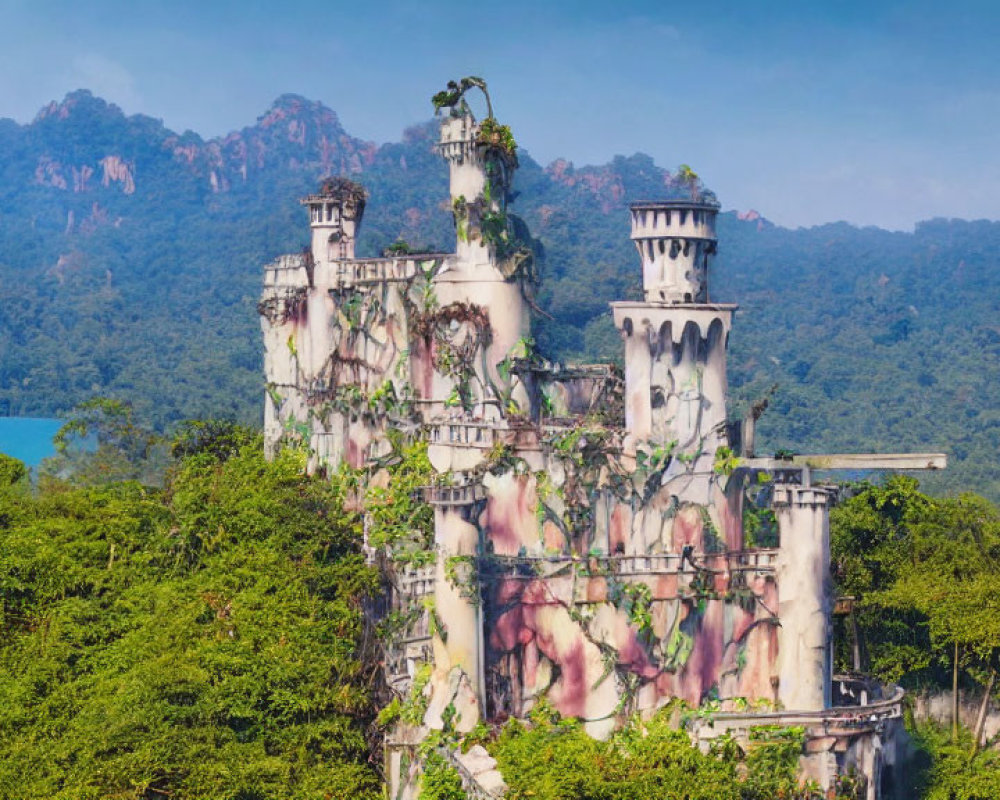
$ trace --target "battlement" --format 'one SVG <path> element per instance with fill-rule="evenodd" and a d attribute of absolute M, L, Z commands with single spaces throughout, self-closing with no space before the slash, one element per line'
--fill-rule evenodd
<path fill-rule="evenodd" d="M 720 207 L 717 203 L 703 201 L 668 200 L 639 202 L 630 204 L 631 236 L 633 240 L 677 237 L 684 238 L 715 240 L 715 220 Z"/>
<path fill-rule="evenodd" d="M 647 302 L 694 303 L 708 303 L 708 274 L 711 257 L 716 253 L 715 221 L 719 206 L 715 203 L 698 201 L 670 200 L 669 201 L 636 203 L 630 206 L 631 226 L 631 238 L 635 244 L 642 264 L 644 294 Z"/>
<path fill-rule="evenodd" d="M 336 287 L 346 287 L 385 283 L 410 281 L 419 275 L 432 275 L 440 271 L 452 256 L 444 253 L 422 253 L 396 257 L 338 260 L 332 263 L 332 284 Z"/>

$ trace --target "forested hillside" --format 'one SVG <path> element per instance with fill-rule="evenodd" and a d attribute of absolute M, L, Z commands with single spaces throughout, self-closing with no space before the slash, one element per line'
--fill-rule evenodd
<path fill-rule="evenodd" d="M 327 174 L 349 173 L 370 191 L 359 250 L 371 256 L 400 237 L 416 247 L 451 248 L 445 165 L 430 151 L 436 126 L 429 122 L 406 131 L 401 142 L 377 145 L 350 137 L 330 109 L 295 96 L 283 96 L 253 125 L 221 139 L 205 140 L 193 133 L 175 134 L 150 117 L 130 117 L 83 91 L 47 108 L 28 126 L 0 120 L 0 415 L 57 414 L 96 394 L 130 399 L 140 416 L 164 428 L 183 418 L 229 415 L 251 423 L 261 418 L 262 375 L 256 305 L 263 263 L 282 252 L 299 250 L 309 237 L 298 199 Z M 1000 222 L 923 222 L 912 235 L 838 224 L 790 231 L 733 212 L 721 216 L 713 298 L 742 304 L 731 341 L 731 376 L 736 407 L 772 392 L 761 430 L 765 450 L 946 450 L 952 459 L 949 471 L 924 484 L 932 488 L 969 488 L 1000 499 L 1000 417 L 993 388 L 1000 378 L 1000 271 Z M 609 301 L 636 295 L 639 275 L 625 210 L 629 202 L 661 195 L 668 173 L 645 156 L 617 157 L 606 166 L 578 168 L 561 160 L 543 168 L 522 151 L 514 211 L 526 220 L 543 254 L 537 338 L 544 351 L 564 359 L 615 358 L 620 346 L 606 307 Z"/>

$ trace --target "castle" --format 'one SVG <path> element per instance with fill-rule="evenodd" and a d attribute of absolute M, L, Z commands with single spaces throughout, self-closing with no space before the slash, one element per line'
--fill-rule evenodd
<path fill-rule="evenodd" d="M 651 713 L 676 698 L 713 711 L 688 729 L 702 743 L 727 732 L 744 741 L 758 725 L 803 726 L 807 732 L 801 773 L 830 791 L 844 775 L 858 775 L 861 797 L 878 798 L 894 762 L 902 692 L 832 672 L 828 516 L 833 490 L 811 481 L 814 468 L 938 468 L 942 455 L 757 458 L 753 451 L 753 416 L 736 423 L 727 417 L 727 346 L 736 306 L 711 302 L 709 284 L 719 206 L 693 175 L 681 177 L 668 198 L 631 205 L 631 231 L 642 269 L 643 300 L 611 304 L 624 344 L 624 375 L 612 366 L 565 367 L 543 359 L 530 339 L 532 259 L 506 209 L 517 159 L 511 132 L 490 114 L 478 123 L 462 97 L 475 79 L 434 97 L 445 110 L 437 151 L 448 164 L 456 237 L 455 253 L 391 253 L 382 258 L 356 258 L 355 243 L 367 198 L 362 187 L 344 178 L 330 179 L 305 200 L 312 233 L 311 248 L 267 265 L 261 310 L 267 383 L 265 437 L 270 453 L 289 440 L 308 445 L 311 470 L 367 467 L 375 482 L 403 442 L 425 439 L 434 475 L 423 495 L 433 509 L 433 540 L 369 543 L 393 581 L 391 604 L 402 623 L 386 654 L 387 681 L 416 711 L 386 742 L 392 798 L 415 798 L 419 779 L 418 743 L 432 730 L 469 731 L 477 722 L 524 716 L 542 700 L 602 738 L 632 713 Z M 470 794 L 487 797 L 503 794 L 503 778 L 481 753 L 449 753 Z"/>

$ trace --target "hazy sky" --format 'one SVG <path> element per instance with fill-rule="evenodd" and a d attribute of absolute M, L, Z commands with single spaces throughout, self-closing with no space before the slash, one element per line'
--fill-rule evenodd
<path fill-rule="evenodd" d="M 909 230 L 916 220 L 937 216 L 1000 219 L 1000 0 L 933 2 L 712 0 L 475 2 L 364 0 L 145 2 L 141 0 L 0 0 L 0 115 L 28 122 L 44 103 L 84 87 L 125 109 L 162 118 L 169 127 L 214 136 L 252 123 L 281 92 L 296 92 L 331 106 L 351 134 L 380 142 L 398 140 L 402 129 L 432 115 L 428 97 L 450 79 L 476 73 L 488 80 L 498 116 L 513 126 L 518 142 L 543 164 L 563 156 L 579 165 L 605 162 L 616 154 L 649 153 L 664 167 L 689 162 L 718 194 L 725 208 L 756 209 L 777 223 L 793 226 L 840 220 Z"/>

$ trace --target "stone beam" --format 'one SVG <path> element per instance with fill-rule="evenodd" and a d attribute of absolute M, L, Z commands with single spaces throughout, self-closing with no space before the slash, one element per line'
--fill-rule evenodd
<path fill-rule="evenodd" d="M 947 455 L 942 453 L 913 453 L 911 454 L 829 454 L 795 455 L 784 458 L 753 458 L 741 460 L 740 467 L 770 471 L 785 469 L 804 468 L 819 470 L 933 470 L 944 469 L 947 465 Z"/>

